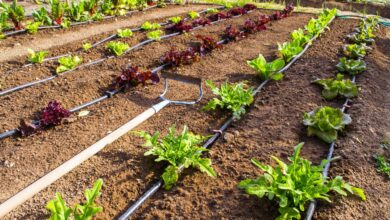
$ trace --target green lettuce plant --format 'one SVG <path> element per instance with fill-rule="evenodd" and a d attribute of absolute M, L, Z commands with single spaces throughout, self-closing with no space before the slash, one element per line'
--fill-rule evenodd
<path fill-rule="evenodd" d="M 86 189 L 84 195 L 87 201 L 83 204 L 75 204 L 73 208 L 68 207 L 66 203 L 62 198 L 61 193 L 56 193 L 56 198 L 48 202 L 45 208 L 51 212 L 50 220 L 66 220 L 70 219 L 81 220 L 89 220 L 93 218 L 96 214 L 103 211 L 103 207 L 96 205 L 95 201 L 101 194 L 100 190 L 101 190 L 103 183 L 103 179 L 98 179 L 94 184 L 92 189 Z M 73 218 L 70 217 L 73 215 Z"/>
<path fill-rule="evenodd" d="M 330 143 L 336 140 L 338 136 L 338 131 L 342 131 L 346 125 L 350 124 L 352 121 L 351 117 L 347 114 L 343 113 L 340 109 L 326 106 L 318 108 L 313 111 L 304 114 L 304 118 L 303 123 L 304 125 L 308 126 L 307 131 L 308 136 L 316 136 L 325 142 Z"/>
<path fill-rule="evenodd" d="M 162 176 L 164 183 L 164 188 L 168 190 L 174 186 L 178 180 L 181 169 L 180 167 L 187 168 L 191 166 L 198 169 L 212 177 L 216 177 L 216 174 L 212 167 L 212 163 L 210 159 L 201 157 L 202 152 L 208 151 L 207 149 L 200 147 L 201 143 L 205 140 L 205 137 L 189 132 L 188 127 L 184 126 L 183 130 L 180 134 L 176 134 L 175 124 L 169 128 L 169 132 L 165 137 L 161 138 L 159 132 L 157 132 L 151 135 L 143 131 L 136 133 L 141 137 L 145 139 L 145 147 L 150 149 L 143 155 L 148 156 L 150 155 L 158 157 L 155 160 L 156 162 L 165 161 L 169 163 L 169 164 Z"/>
<path fill-rule="evenodd" d="M 356 97 L 358 93 L 358 89 L 355 83 L 348 79 L 346 80 L 342 78 L 345 77 L 341 74 L 337 74 L 336 79 L 329 78 L 327 79 L 319 79 L 312 82 L 320 85 L 323 86 L 322 94 L 325 99 L 330 100 L 336 98 L 337 96 L 341 96 L 347 98 L 351 98 Z"/>
<path fill-rule="evenodd" d="M 366 64 L 363 60 L 357 59 L 358 60 L 350 59 L 345 58 L 347 57 L 343 57 L 338 61 L 340 61 L 336 66 L 339 71 L 345 73 L 347 73 L 351 75 L 356 75 L 366 70 Z"/>
<path fill-rule="evenodd" d="M 92 46 L 92 44 L 90 43 L 86 43 L 82 45 L 82 47 L 84 51 L 88 51 Z"/>
<path fill-rule="evenodd" d="M 248 65 L 256 71 L 258 75 L 263 81 L 271 79 L 276 80 L 280 80 L 283 78 L 283 74 L 278 72 L 281 69 L 285 66 L 285 62 L 281 59 L 275 59 L 275 60 L 271 62 L 267 62 L 263 55 L 259 54 L 259 56 L 255 59 L 248 61 L 247 62 Z"/>
<path fill-rule="evenodd" d="M 305 211 L 308 203 L 315 200 L 323 200 L 327 202 L 331 202 L 330 197 L 330 193 L 335 193 L 345 197 L 349 193 L 360 197 L 363 201 L 367 200 L 363 189 L 352 186 L 344 181 L 341 176 L 337 176 L 333 179 L 327 178 L 322 175 L 322 171 L 326 165 L 331 160 L 323 160 L 320 165 L 316 166 L 312 165 L 311 161 L 305 159 L 300 156 L 300 152 L 303 146 L 303 142 L 294 147 L 294 151 L 292 156 L 288 158 L 289 163 L 285 163 L 280 159 L 274 156 L 270 157 L 275 161 L 275 166 L 266 165 L 253 158 L 252 163 L 262 171 L 262 175 L 255 179 L 245 179 L 238 184 L 238 187 L 243 190 L 248 194 L 261 198 L 265 197 L 278 203 L 279 207 L 278 211 L 280 215 L 275 219 L 280 220 L 284 220 L 301 219 L 301 212 Z"/>
<path fill-rule="evenodd" d="M 60 65 L 56 68 L 56 73 L 58 74 L 75 68 L 82 62 L 82 58 L 81 58 L 78 56 L 73 56 L 69 55 L 69 56 L 59 58 L 58 61 Z"/>
<path fill-rule="evenodd" d="M 29 62 L 34 63 L 42 63 L 44 59 L 48 54 L 48 51 L 38 51 L 36 52 L 31 49 L 28 49 L 29 54 L 28 59 Z"/>
<path fill-rule="evenodd" d="M 348 44 L 343 46 L 343 51 L 344 55 L 348 57 L 349 58 L 354 59 L 363 58 L 366 54 L 366 48 L 367 48 L 365 44 Z"/>
<path fill-rule="evenodd" d="M 177 24 L 183 19 L 179 16 L 174 16 L 176 17 L 172 17 L 168 20 L 171 22 L 175 24 Z"/>
<path fill-rule="evenodd" d="M 145 22 L 141 25 L 141 29 L 144 30 L 155 30 L 161 28 L 161 25 L 158 23 L 151 23 L 147 21 Z"/>
<path fill-rule="evenodd" d="M 147 33 L 147 38 L 153 40 L 159 41 L 161 38 L 161 36 L 163 32 L 160 30 L 157 30 L 153 31 Z"/>
<path fill-rule="evenodd" d="M 378 155 L 374 157 L 377 163 L 377 168 L 378 172 L 380 172 L 386 174 L 389 179 L 390 177 L 390 163 L 388 163 L 383 155 Z"/>
<path fill-rule="evenodd" d="M 302 46 L 309 42 L 310 40 L 310 36 L 306 35 L 305 36 L 304 30 L 300 29 L 296 30 L 295 30 L 291 33 L 290 37 L 291 36 L 292 41 L 294 41 L 298 42 L 299 45 Z"/>
<path fill-rule="evenodd" d="M 290 42 L 285 42 L 282 44 L 278 44 L 278 50 L 280 55 L 284 60 L 285 62 L 289 62 L 303 50 L 302 46 L 300 45 L 300 41 L 292 41 Z"/>
<path fill-rule="evenodd" d="M 31 34 L 36 34 L 38 30 L 38 29 L 41 24 L 40 22 L 29 22 L 31 21 L 27 22 L 26 28 L 28 33 Z"/>
<path fill-rule="evenodd" d="M 129 47 L 129 45 L 125 43 L 121 42 L 110 42 L 107 44 L 107 48 L 116 56 L 121 56 Z"/>
<path fill-rule="evenodd" d="M 220 88 L 216 87 L 211 80 L 207 80 L 205 85 L 209 86 L 214 94 L 219 96 L 221 98 L 214 98 L 207 103 L 203 108 L 205 110 L 214 110 L 218 108 L 231 110 L 235 119 L 240 119 L 241 115 L 245 114 L 245 107 L 250 105 L 254 99 L 252 94 L 253 92 L 253 88 L 245 89 L 246 85 L 244 82 L 238 83 L 229 84 L 228 82 L 223 83 Z"/>
<path fill-rule="evenodd" d="M 117 36 L 120 38 L 125 38 L 133 36 L 133 31 L 132 33 L 131 29 L 125 29 L 121 30 L 123 29 L 118 29 L 117 32 Z"/>
<path fill-rule="evenodd" d="M 196 11 L 192 11 L 188 13 L 188 16 L 192 19 L 198 18 L 200 16 L 199 13 L 195 12 Z"/>

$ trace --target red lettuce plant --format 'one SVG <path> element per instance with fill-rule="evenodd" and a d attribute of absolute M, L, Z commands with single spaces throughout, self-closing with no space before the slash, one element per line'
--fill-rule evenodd
<path fill-rule="evenodd" d="M 150 71 L 140 71 L 138 66 L 128 65 L 127 67 L 122 70 L 122 74 L 116 78 L 114 85 L 117 88 L 121 88 L 125 89 L 129 88 L 133 86 L 136 86 L 140 84 L 146 85 L 146 84 L 149 80 L 153 84 L 157 84 L 160 80 L 158 74 L 155 74 Z"/>
<path fill-rule="evenodd" d="M 266 24 L 271 20 L 269 16 L 265 15 L 260 15 L 258 18 L 256 23 L 259 25 L 264 25 Z"/>
<path fill-rule="evenodd" d="M 247 4 L 242 7 L 247 11 L 250 11 L 256 9 L 257 7 L 253 4 Z"/>
<path fill-rule="evenodd" d="M 292 13 L 294 9 L 293 5 L 291 4 L 289 4 L 289 6 L 288 4 L 282 12 L 282 15 L 283 13 L 285 17 L 290 16 Z"/>
<path fill-rule="evenodd" d="M 254 33 L 258 31 L 265 30 L 266 30 L 266 29 L 265 25 L 261 23 L 259 24 L 251 19 L 248 19 L 244 24 L 244 31 L 248 33 Z"/>
<path fill-rule="evenodd" d="M 40 115 L 39 126 L 44 127 L 52 126 L 57 125 L 61 123 L 63 119 L 68 117 L 72 114 L 67 109 L 63 108 L 59 102 L 55 101 L 50 101 L 47 107 L 45 107 L 42 111 Z"/>
<path fill-rule="evenodd" d="M 241 39 L 245 37 L 245 33 L 241 31 L 234 27 L 230 26 L 228 26 L 225 30 L 225 35 L 224 33 L 225 38 L 229 41 L 236 41 Z"/>
<path fill-rule="evenodd" d="M 218 43 L 214 38 L 213 38 L 209 36 L 198 35 L 196 36 L 199 40 L 203 40 L 202 41 L 198 47 L 198 51 L 202 56 L 210 52 L 215 49 L 220 48 L 223 46 L 219 44 Z"/>
<path fill-rule="evenodd" d="M 173 66 L 187 65 L 195 62 L 199 60 L 199 55 L 196 50 L 192 47 L 182 51 L 178 51 L 174 48 L 164 54 L 160 59 L 163 63 L 172 65 Z"/>
<path fill-rule="evenodd" d="M 218 12 L 218 13 L 213 14 L 207 17 L 207 18 L 213 22 L 216 21 L 228 18 L 229 16 L 226 14 L 222 12 Z"/>
<path fill-rule="evenodd" d="M 166 28 L 167 30 L 175 32 L 188 32 L 194 27 L 190 24 L 187 24 L 182 20 L 176 24 L 174 24 Z"/>
<path fill-rule="evenodd" d="M 247 12 L 244 8 L 238 7 L 239 8 L 234 8 L 228 11 L 227 14 L 230 18 L 230 16 L 234 16 L 243 15 L 247 13 Z"/>
<path fill-rule="evenodd" d="M 23 118 L 21 121 L 20 119 L 20 124 L 18 128 L 17 129 L 23 137 L 24 136 L 29 136 L 35 133 L 39 130 L 39 126 L 35 124 L 26 122 Z"/>
<path fill-rule="evenodd" d="M 211 24 L 211 20 L 207 18 L 201 18 L 194 20 L 194 22 L 192 24 L 193 27 L 200 26 L 204 26 L 209 25 Z"/>

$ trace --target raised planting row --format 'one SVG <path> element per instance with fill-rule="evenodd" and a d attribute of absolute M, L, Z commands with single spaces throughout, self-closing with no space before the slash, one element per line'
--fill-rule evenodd
<path fill-rule="evenodd" d="M 58 65 L 55 69 L 55 75 L 23 84 L 18 86 L 12 87 L 0 92 L 0 96 L 6 95 L 26 88 L 52 80 L 61 75 L 70 73 L 81 68 L 99 64 L 109 59 L 112 59 L 134 50 L 138 49 L 143 46 L 152 42 L 159 41 L 163 39 L 167 39 L 175 36 L 202 28 L 207 25 L 218 23 L 227 19 L 240 16 L 249 12 L 256 7 L 252 5 L 250 6 L 239 7 L 230 10 L 226 13 L 220 12 L 216 12 L 204 19 L 197 19 L 193 22 L 187 23 L 183 20 L 171 25 L 166 28 L 167 34 L 162 36 L 163 31 L 159 30 L 154 30 L 146 34 L 147 39 L 142 41 L 135 45 L 130 47 L 128 44 L 121 42 L 110 42 L 106 44 L 106 49 L 110 52 L 109 55 L 101 57 L 97 59 L 91 60 L 89 62 L 82 64 L 83 58 L 76 55 L 73 56 L 69 55 L 58 58 Z M 37 60 L 43 60 L 44 51 L 39 52 L 33 52 L 33 56 L 38 56 Z M 128 30 L 128 37 L 132 35 Z M 50 65 L 48 68 L 50 72 Z M 144 28 L 148 29 L 153 27 Z M 40 55 L 41 59 L 38 59 Z"/>
<path fill-rule="evenodd" d="M 57 101 L 50 101 L 50 102 L 47 108 L 43 109 L 40 119 L 30 123 L 23 121 L 22 120 L 20 128 L 2 133 L 0 137 L 4 138 L 14 134 L 18 131 L 25 136 L 33 134 L 38 130 L 60 124 L 63 119 L 69 117 L 72 112 L 78 111 L 91 105 L 99 102 L 112 96 L 125 89 L 141 84 L 145 85 L 146 83 L 150 81 L 154 84 L 159 83 L 159 77 L 156 73 L 169 66 L 175 66 L 193 63 L 213 50 L 221 47 L 223 43 L 242 38 L 249 34 L 251 34 L 266 29 L 265 24 L 271 21 L 278 20 L 292 13 L 292 8 L 288 7 L 284 11 L 275 13 L 275 15 L 267 16 L 261 15 L 256 21 L 248 20 L 245 23 L 242 31 L 234 27 L 230 26 L 226 29 L 223 35 L 223 40 L 217 42 L 217 41 L 210 37 L 198 35 L 197 38 L 203 41 L 198 46 L 189 48 L 183 51 L 176 51 L 172 49 L 163 56 L 161 58 L 162 65 L 150 71 L 141 71 L 137 66 L 131 65 L 124 69 L 122 74 L 116 78 L 113 85 L 109 86 L 113 90 L 108 90 L 105 95 L 86 103 L 68 110 L 63 109 Z M 250 23 L 255 25 L 247 25 Z"/>
<path fill-rule="evenodd" d="M 273 24 L 274 28 L 276 28 L 281 25 L 283 24 L 274 23 L 276 24 Z M 249 36 L 246 38 L 244 38 L 244 40 L 247 39 L 251 39 L 252 38 L 251 35 L 247 35 Z M 292 23 L 291 22 L 299 19 L 297 18 L 296 18 L 291 21 L 290 22 L 292 25 L 293 24 L 295 23 Z M 216 53 L 216 54 L 220 54 L 218 50 Z M 301 21 L 300 25 L 303 25 Z M 227 48 L 230 46 L 226 46 Z M 267 35 L 269 36 L 268 32 Z M 264 34 L 266 33 L 265 31 Z M 288 20 L 287 18 L 286 20 Z M 296 24 L 295 26 L 297 26 Z"/>

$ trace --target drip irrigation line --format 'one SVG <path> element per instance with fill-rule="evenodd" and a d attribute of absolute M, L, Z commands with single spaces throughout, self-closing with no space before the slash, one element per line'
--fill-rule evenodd
<path fill-rule="evenodd" d="M 58 75 L 54 75 L 46 78 L 34 81 L 14 87 L 1 91 L 0 92 L 0 96 L 8 95 L 8 94 L 39 84 L 49 81 L 50 81 L 60 76 L 70 73 L 74 71 L 82 68 L 85 67 L 98 64 L 112 58 L 116 57 L 112 55 L 107 57 L 98 59 L 78 66 L 77 67 L 59 74 Z M 173 37 L 182 34 L 182 32 L 177 32 L 170 34 L 162 36 L 161 36 L 159 40 L 155 39 L 149 39 L 139 43 L 131 47 L 124 52 L 121 56 L 131 51 L 139 48 L 142 46 L 152 42 Z M 213 25 L 220 22 L 228 20 L 229 19 L 222 19 L 217 21 L 211 22 L 211 25 Z M 191 31 L 192 31 L 203 28 L 208 26 L 209 25 L 205 26 L 198 26 L 191 29 Z M 232 18 L 236 18 L 241 16 L 243 15 L 240 15 L 231 17 Z"/>
<path fill-rule="evenodd" d="M 331 163 L 332 162 L 330 162 L 333 157 L 336 141 L 333 141 L 329 146 L 328 154 L 327 154 L 326 158 L 329 162 L 325 164 L 325 166 L 322 172 L 322 176 L 327 179 Z M 308 208 L 306 212 L 305 220 L 311 220 L 314 214 L 317 204 L 317 200 L 315 200 L 310 203 Z M 352 101 L 351 99 L 347 98 L 344 103 L 341 109 L 341 110 L 343 113 L 345 112 L 347 107 Z M 355 75 L 354 75 L 351 80 L 352 83 L 355 83 L 356 77 Z"/>
<path fill-rule="evenodd" d="M 352 15 L 337 15 L 338 18 L 345 19 L 355 19 L 353 18 L 358 19 L 367 18 L 370 16 L 356 15 L 350 14 Z M 381 17 L 378 22 L 380 24 L 386 27 L 390 27 L 390 23 L 389 19 L 385 19 Z"/>
<path fill-rule="evenodd" d="M 123 88 L 122 86 L 121 88 L 113 90 L 108 90 L 104 92 L 106 94 L 102 96 L 92 100 L 92 101 L 87 102 L 73 108 L 68 111 L 72 113 L 73 113 L 90 106 L 95 104 L 112 97 L 113 96 L 117 94 L 124 89 Z M 0 134 L 0 140 L 11 136 L 16 134 L 18 131 L 18 129 L 17 128 L 1 133 Z M 157 67 L 151 71 L 153 73 L 151 74 L 156 74 L 164 68 L 169 66 L 168 64 L 164 64 Z M 32 120 L 32 124 L 37 125 L 39 124 L 39 121 L 35 121 L 37 120 L 33 121 Z"/>
<path fill-rule="evenodd" d="M 140 198 L 121 215 L 117 220 L 127 220 L 140 206 L 163 186 L 163 180 L 160 178 L 157 182 L 150 187 Z M 202 147 L 206 149 L 213 145 L 222 135 L 226 130 L 235 120 L 234 116 L 230 116 L 225 122 L 207 141 Z M 284 67 L 277 73 L 282 73 L 291 67 L 291 65 L 295 63 L 307 50 L 311 45 L 314 40 L 326 29 L 324 27 L 320 33 L 315 36 L 308 42 L 303 50 L 296 56 Z M 261 90 L 270 80 L 265 80 L 253 91 L 252 95 L 254 96 L 258 94 Z M 327 27 L 332 23 L 335 18 L 334 17 L 328 22 Z M 182 164 L 179 168 L 180 173 L 184 167 Z M 217 42 L 219 43 L 226 40 L 224 40 Z"/>

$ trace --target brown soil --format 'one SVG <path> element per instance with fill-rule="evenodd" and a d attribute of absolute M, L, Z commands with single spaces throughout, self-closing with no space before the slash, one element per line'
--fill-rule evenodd
<path fill-rule="evenodd" d="M 0 156 L 2 162 L 0 188 L 2 192 L 0 200 L 4 200 L 88 146 L 100 139 L 106 134 L 132 118 L 157 101 L 158 94 L 162 91 L 162 83 L 156 86 L 140 87 L 89 108 L 91 114 L 70 124 L 59 126 L 29 138 L 9 138 L 1 142 L 2 148 Z M 80 200 L 82 196 L 82 190 L 99 177 L 103 177 L 105 182 L 104 193 L 99 201 L 105 208 L 105 212 L 99 216 L 105 219 L 110 219 L 119 214 L 132 201 L 139 197 L 146 188 L 162 172 L 163 164 L 154 164 L 152 158 L 143 157 L 144 149 L 140 148 L 141 140 L 129 134 L 109 146 L 102 152 L 30 200 L 10 214 L 5 218 L 30 219 L 42 219 L 47 213 L 44 209 L 44 205 L 57 191 L 61 192 L 70 204 Z M 195 41 L 195 34 L 210 34 L 216 38 L 229 25 L 243 24 L 248 17 L 255 17 L 257 12 L 243 17 L 223 22 L 192 33 L 174 38 L 170 41 L 154 43 L 124 57 L 110 61 L 98 67 L 79 71 L 72 75 L 62 77 L 54 82 L 28 89 L 17 93 L 13 98 L 13 104 L 5 99 L 12 107 L 1 107 L 1 112 L 7 111 L 7 122 L 1 127 L 8 128 L 15 126 L 19 117 L 30 117 L 51 99 L 59 99 L 67 108 L 99 96 L 99 89 L 108 84 L 118 72 L 119 68 L 130 61 L 145 68 L 158 66 L 157 59 L 173 45 L 181 49 Z M 275 55 L 277 42 L 286 41 L 291 31 L 307 23 L 311 16 L 295 14 L 297 15 L 272 23 L 268 30 L 251 36 L 244 40 L 228 44 L 220 51 L 216 51 L 198 63 L 177 69 L 179 73 L 213 80 L 221 84 L 224 80 L 236 81 L 247 80 L 253 85 L 258 83 L 252 71 L 245 64 L 245 60 L 256 57 L 260 52 L 268 57 Z M 210 91 L 206 89 L 205 98 L 199 106 L 171 106 L 165 109 L 142 125 L 136 130 L 165 131 L 168 126 L 175 123 L 181 128 L 184 124 L 188 124 L 194 132 L 208 134 L 227 117 L 202 111 L 201 108 L 211 96 Z M 193 94 L 196 96 L 196 88 L 175 84 L 174 91 L 189 91 L 184 93 L 169 94 L 174 99 Z"/>
<path fill-rule="evenodd" d="M 34 50 L 47 50 L 53 47 L 75 42 L 81 41 L 85 39 L 96 35 L 114 31 L 120 28 L 139 26 L 146 20 L 159 19 L 169 17 L 194 10 L 197 11 L 211 7 L 208 5 L 195 4 L 197 5 L 176 6 L 178 5 L 169 5 L 165 8 L 157 8 L 148 10 L 144 12 L 137 12 L 128 16 L 120 17 L 90 24 L 77 26 L 66 29 L 53 29 L 43 30 L 34 35 L 23 34 L 8 38 L 4 40 L 0 41 L 0 51 L 3 51 L 0 55 L 0 62 L 1 62 L 11 59 L 19 59 L 23 60 L 28 53 L 26 49 L 30 48 Z"/>
<path fill-rule="evenodd" d="M 312 7 L 320 8 L 324 6 L 328 8 L 336 8 L 343 11 L 364 12 L 367 14 L 371 14 L 375 15 L 378 14 L 383 17 L 390 18 L 390 5 L 365 3 L 348 2 L 344 1 L 326 0 L 300 0 L 300 4 L 301 6 Z M 297 4 L 297 0 L 289 0 L 285 2 L 289 2 L 295 4 L 293 5 Z"/>

